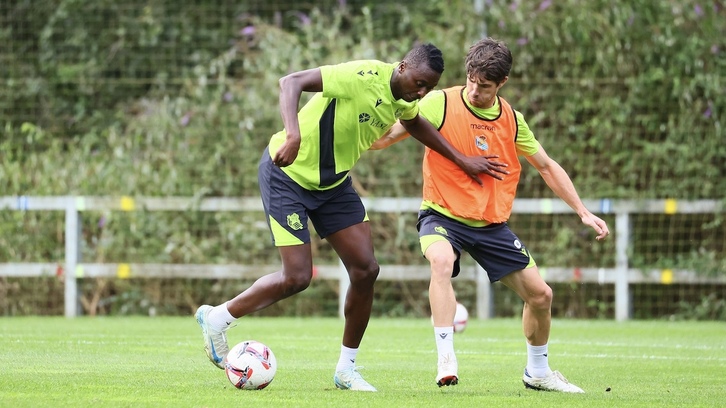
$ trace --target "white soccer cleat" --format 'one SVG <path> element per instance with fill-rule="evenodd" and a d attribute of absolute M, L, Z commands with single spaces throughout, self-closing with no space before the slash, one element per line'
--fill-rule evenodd
<path fill-rule="evenodd" d="M 543 378 L 536 378 L 530 376 L 525 368 L 523 379 L 524 386 L 531 389 L 543 391 L 552 391 L 572 393 L 585 393 L 582 389 L 572 384 L 558 371 L 552 371 L 550 374 Z"/>
<path fill-rule="evenodd" d="M 445 357 L 439 357 L 438 366 L 438 374 L 437 372 L 436 382 L 439 387 L 458 385 L 458 363 L 456 357 L 448 353 Z"/>
<path fill-rule="evenodd" d="M 213 307 L 209 305 L 202 305 L 197 310 L 195 314 L 196 319 L 202 330 L 202 334 L 205 342 L 205 351 L 210 361 L 216 366 L 221 369 L 225 368 L 224 360 L 229 351 L 229 348 L 226 336 L 226 330 L 218 330 L 210 326 L 208 320 L 208 316 Z"/>
<path fill-rule="evenodd" d="M 378 390 L 363 379 L 361 375 L 358 371 L 358 367 L 348 369 L 336 372 L 334 376 L 334 380 L 336 387 L 343 390 L 362 391 L 376 392 Z"/>

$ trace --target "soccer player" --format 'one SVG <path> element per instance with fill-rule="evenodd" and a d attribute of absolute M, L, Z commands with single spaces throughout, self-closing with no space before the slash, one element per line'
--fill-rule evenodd
<path fill-rule="evenodd" d="M 455 385 L 458 381 L 458 365 L 453 346 L 453 321 L 457 300 L 450 280 L 460 272 L 459 259 L 462 251 L 467 251 L 487 272 L 491 282 L 499 281 L 517 293 L 524 302 L 522 322 L 527 344 L 527 362 L 523 376 L 524 386 L 531 389 L 581 393 L 582 389 L 570 383 L 559 372 L 550 370 L 548 359 L 548 343 L 550 334 L 552 290 L 541 277 L 532 255 L 507 224 L 515 196 L 521 169 L 518 156 L 522 155 L 535 167 L 551 189 L 577 213 L 583 223 L 595 230 L 597 241 L 609 235 L 608 225 L 584 206 L 571 180 L 563 168 L 549 156 L 535 138 L 520 112 L 516 111 L 497 93 L 507 81 L 512 64 L 511 52 L 504 43 L 487 37 L 471 46 L 465 60 L 467 77 L 466 85 L 432 92 L 420 101 L 421 115 L 433 124 L 456 149 L 468 155 L 480 155 L 490 160 L 494 170 L 481 186 L 445 160 L 436 152 L 426 148 L 423 161 L 423 200 L 417 224 L 422 252 L 430 263 L 431 275 L 429 297 L 438 354 L 438 370 L 436 381 L 439 386 Z M 382 149 L 408 136 L 405 126 L 396 125 L 371 148 Z"/>
<path fill-rule="evenodd" d="M 235 320 L 306 289 L 311 281 L 313 268 L 308 219 L 312 222 L 316 232 L 330 243 L 347 269 L 350 285 L 344 305 L 345 323 L 339 361 L 333 378 L 337 388 L 361 391 L 377 391 L 362 378 L 355 365 L 358 349 L 370 318 L 375 282 L 379 272 L 366 211 L 352 184 L 349 172 L 362 154 L 398 120 L 417 139 L 449 160 L 476 183 L 483 183 L 478 174 L 492 174 L 491 165 L 481 157 L 467 157 L 452 148 L 430 124 L 418 115 L 418 101 L 437 85 L 444 68 L 442 52 L 430 43 L 414 47 L 399 63 L 386 63 L 374 60 L 360 60 L 295 72 L 280 79 L 280 107 L 284 130 L 273 135 L 259 162 L 259 183 L 263 205 L 274 243 L 282 258 L 282 270 L 262 277 L 233 299 L 217 306 L 201 305 L 194 315 L 202 329 L 207 355 L 216 366 L 223 368 L 228 348 L 225 330 Z M 298 113 L 298 107 L 303 91 L 315 93 Z"/>

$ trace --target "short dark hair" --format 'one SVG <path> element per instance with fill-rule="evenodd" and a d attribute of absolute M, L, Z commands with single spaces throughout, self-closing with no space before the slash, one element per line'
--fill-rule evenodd
<path fill-rule="evenodd" d="M 416 46 L 409 51 L 404 58 L 407 63 L 414 66 L 424 64 L 434 71 L 440 74 L 444 72 L 444 61 L 442 53 L 437 47 L 430 43 L 424 43 Z"/>
<path fill-rule="evenodd" d="M 504 42 L 489 37 L 480 40 L 471 46 L 465 60 L 466 71 L 467 77 L 482 78 L 499 84 L 508 76 L 512 66 L 512 54 Z"/>

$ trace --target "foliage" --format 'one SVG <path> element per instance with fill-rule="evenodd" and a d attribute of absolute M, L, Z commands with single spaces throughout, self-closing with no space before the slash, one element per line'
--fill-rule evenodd
<path fill-rule="evenodd" d="M 713 320 L 726 321 L 726 299 L 718 299 L 717 295 L 712 293 L 707 296 L 703 296 L 700 303 L 696 304 L 695 306 L 689 302 L 680 302 L 678 312 L 674 313 L 671 317 L 672 320 Z"/>
<path fill-rule="evenodd" d="M 714 198 L 726 189 L 726 148 L 722 143 L 724 45 L 724 7 L 716 2 L 702 6 L 697 1 L 611 2 L 486 2 L 483 16 L 471 11 L 471 1 L 438 2 L 418 1 L 416 9 L 400 3 L 353 2 L 347 7 L 300 9 L 281 3 L 282 19 L 277 21 L 262 5 L 219 2 L 215 6 L 161 1 L 56 0 L 39 14 L 31 1 L 9 1 L 3 39 L 18 46 L 4 48 L 6 87 L 2 94 L 0 116 L 4 124 L 1 151 L 12 160 L 3 160 L 1 182 L 6 192 L 33 194 L 82 194 L 237 195 L 256 194 L 256 154 L 280 125 L 276 97 L 277 79 L 286 72 L 358 58 L 400 59 L 414 41 L 429 41 L 441 47 L 448 62 L 441 86 L 462 83 L 465 50 L 482 32 L 506 40 L 516 57 L 510 80 L 502 92 L 523 114 L 548 151 L 570 171 L 582 194 L 589 197 Z M 387 152 L 369 155 L 356 172 L 363 186 L 379 195 L 417 195 L 419 186 L 417 159 L 422 149 L 414 143 L 405 143 L 395 152 L 410 157 L 409 165 L 390 166 Z M 524 176 L 527 186 L 519 195 L 535 197 L 551 195 L 536 173 L 528 169 Z M 57 174 L 51 183 L 38 174 Z"/>
<path fill-rule="evenodd" d="M 0 189 L 2 195 L 257 196 L 256 163 L 270 135 L 281 127 L 277 97 L 278 77 L 292 71 L 361 58 L 398 61 L 415 42 L 432 42 L 443 50 L 447 63 L 440 87 L 463 83 L 463 59 L 469 45 L 483 34 L 506 40 L 514 55 L 514 67 L 502 94 L 521 112 L 546 150 L 570 173 L 581 196 L 589 198 L 642 198 L 721 199 L 726 188 L 726 149 L 723 126 L 726 103 L 723 92 L 726 67 L 726 8 L 721 2 L 659 0 L 653 1 L 449 1 L 383 2 L 359 0 L 310 2 L 126 0 L 10 0 L 0 3 L 0 111 Z M 100 261 L 269 263 L 276 260 L 259 214 L 89 214 L 84 215 L 83 259 Z M 718 213 L 711 219 L 679 218 L 691 229 L 668 229 L 668 242 L 688 242 L 663 248 L 652 229 L 637 230 L 632 265 L 694 268 L 713 275 L 723 273 L 725 224 Z M 534 251 L 542 265 L 614 265 L 612 241 L 596 248 L 584 241 L 578 219 L 570 217 L 521 216 L 514 228 Z M 354 171 L 356 187 L 362 195 L 419 197 L 421 145 L 407 140 L 385 151 L 366 154 Z M 59 215 L 0 212 L 0 261 L 59 261 L 62 256 L 62 219 Z M 382 262 L 421 263 L 410 215 L 382 215 L 373 226 Z M 554 197 L 537 172 L 525 164 L 518 196 L 524 198 Z M 322 260 L 335 259 L 324 242 L 315 241 Z"/>

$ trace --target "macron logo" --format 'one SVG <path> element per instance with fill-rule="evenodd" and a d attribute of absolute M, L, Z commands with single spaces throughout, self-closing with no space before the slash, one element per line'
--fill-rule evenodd
<path fill-rule="evenodd" d="M 382 105 L 382 99 L 378 98 L 375 104 L 375 107 L 378 107 L 381 103 Z"/>

